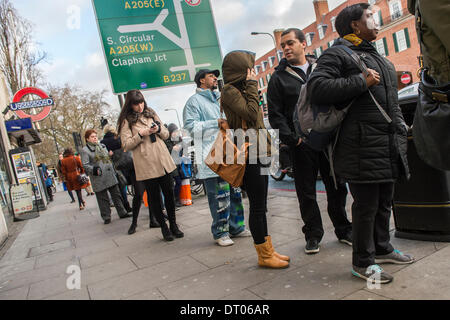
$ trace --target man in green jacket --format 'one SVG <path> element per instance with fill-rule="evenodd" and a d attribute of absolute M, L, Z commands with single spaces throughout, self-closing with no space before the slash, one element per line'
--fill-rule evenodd
<path fill-rule="evenodd" d="M 437 80 L 439 84 L 444 84 L 450 81 L 450 25 L 449 21 L 450 11 L 450 6 L 448 0 L 408 0 L 408 9 L 412 15 L 416 15 L 417 10 L 421 16 L 421 21 L 416 20 L 417 32 L 422 34 L 422 39 L 421 44 L 424 62 L 424 66 L 430 70 L 430 74 Z"/>

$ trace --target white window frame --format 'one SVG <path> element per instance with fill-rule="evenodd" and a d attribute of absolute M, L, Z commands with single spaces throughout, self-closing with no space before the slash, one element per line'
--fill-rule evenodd
<path fill-rule="evenodd" d="M 267 85 L 270 81 L 271 77 L 271 73 L 268 73 L 266 76 Z"/>
<path fill-rule="evenodd" d="M 278 50 L 277 52 L 279 61 L 281 61 L 283 59 L 283 55 L 284 55 L 282 50 Z"/>
<path fill-rule="evenodd" d="M 271 68 L 275 65 L 276 57 L 274 56 L 270 56 L 269 59 L 268 58 L 270 68 Z"/>
<path fill-rule="evenodd" d="M 318 29 L 318 33 L 319 37 L 320 40 L 324 38 L 325 36 L 324 27 L 323 25 L 319 25 L 317 29 Z"/>
<path fill-rule="evenodd" d="M 254 69 L 257 76 L 260 72 L 260 70 L 261 66 L 259 65 L 255 65 Z"/>
<path fill-rule="evenodd" d="M 334 44 L 335 40 L 335 39 L 332 40 L 328 42 L 329 47 L 330 47 Z"/>
<path fill-rule="evenodd" d="M 336 32 L 335 23 L 336 17 L 332 17 L 330 20 L 332 27 L 332 31 L 335 32 Z"/>
<path fill-rule="evenodd" d="M 375 4 L 377 1 L 378 0 L 368 0 L 368 3 L 371 5 Z"/>
<path fill-rule="evenodd" d="M 268 69 L 268 65 L 269 65 L 268 61 L 262 61 L 261 63 L 263 73 L 264 72 Z"/>
<path fill-rule="evenodd" d="M 391 18 L 392 21 L 397 19 L 401 16 L 402 12 L 402 5 L 400 0 L 393 0 L 389 2 L 389 6 Z M 398 10 L 394 11 L 394 5 L 398 5 Z M 400 16 L 397 16 L 397 12 L 398 14 Z"/>
<path fill-rule="evenodd" d="M 321 49 L 321 47 L 319 47 L 315 49 L 314 52 L 316 57 L 319 58 L 322 53 L 323 53 Z"/>
<path fill-rule="evenodd" d="M 260 79 L 259 77 L 259 83 L 260 89 L 265 88 L 264 84 L 264 80 L 262 76 Z"/>
<path fill-rule="evenodd" d="M 307 33 L 306 36 L 306 38 L 307 46 L 311 46 L 312 44 L 312 40 L 311 33 Z"/>
<path fill-rule="evenodd" d="M 398 52 L 400 52 L 404 51 L 408 49 L 405 32 L 405 30 L 403 29 L 395 33 L 396 34 L 396 38 L 397 44 Z"/>
<path fill-rule="evenodd" d="M 386 49 L 384 45 L 384 40 L 382 39 L 375 41 L 376 48 L 379 54 L 385 57 L 386 57 Z"/>

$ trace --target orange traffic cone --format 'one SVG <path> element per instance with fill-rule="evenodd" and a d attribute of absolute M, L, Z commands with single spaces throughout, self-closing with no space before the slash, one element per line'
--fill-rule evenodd
<path fill-rule="evenodd" d="M 148 207 L 148 200 L 147 193 L 148 192 L 144 191 L 143 198 L 143 200 L 145 207 Z"/>
<path fill-rule="evenodd" d="M 192 202 L 191 189 L 190 184 L 190 180 L 188 179 L 184 179 L 186 180 L 182 180 L 182 182 L 180 192 L 180 202 L 185 206 L 189 206 L 193 204 Z"/>

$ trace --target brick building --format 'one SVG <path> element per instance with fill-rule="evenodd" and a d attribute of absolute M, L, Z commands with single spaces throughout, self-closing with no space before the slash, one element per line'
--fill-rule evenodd
<path fill-rule="evenodd" d="M 380 31 L 377 39 L 374 43 L 379 53 L 391 61 L 396 67 L 399 79 L 399 88 L 401 88 L 413 82 L 418 81 L 417 72 L 419 68 L 417 58 L 420 53 L 415 27 L 415 18 L 407 11 L 407 0 L 368 0 L 369 3 L 374 5 L 374 15 L 376 20 L 380 26 Z M 302 29 L 306 37 L 307 43 L 306 53 L 319 57 L 326 49 L 330 47 L 339 36 L 335 28 L 334 23 L 338 13 L 346 7 L 354 4 L 363 2 L 363 0 L 348 0 L 330 11 L 327 0 L 313 0 L 316 17 L 316 21 Z M 275 48 L 256 60 L 256 70 L 259 84 L 259 88 L 263 96 L 263 100 L 264 114 L 267 115 L 267 85 L 271 75 L 278 64 L 278 59 L 282 58 L 280 43 L 281 34 L 284 30 L 275 30 L 274 32 L 277 48 Z M 400 78 L 405 72 L 411 76 L 411 82 L 404 84 L 401 83 Z"/>

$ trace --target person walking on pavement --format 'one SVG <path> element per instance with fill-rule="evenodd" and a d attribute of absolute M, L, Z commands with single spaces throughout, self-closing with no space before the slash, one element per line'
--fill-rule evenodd
<path fill-rule="evenodd" d="M 295 106 L 298 100 L 301 88 L 306 83 L 316 59 L 305 55 L 306 39 L 302 31 L 298 29 L 292 28 L 283 32 L 281 38 L 281 45 L 285 57 L 281 60 L 268 85 L 268 114 L 271 127 L 278 130 L 281 142 L 289 146 L 293 163 L 296 192 L 299 203 L 301 216 L 304 223 L 302 230 L 306 239 L 305 253 L 310 254 L 318 253 L 320 249 L 319 245 L 324 235 L 324 231 L 316 194 L 316 183 L 319 170 L 327 192 L 327 210 L 335 229 L 335 233 L 340 242 L 350 245 L 352 244 L 352 226 L 347 218 L 346 205 L 347 189 L 345 183 L 338 181 L 337 190 L 330 172 L 330 165 L 324 153 L 315 151 L 303 142 L 294 129 L 293 116 Z"/>
<path fill-rule="evenodd" d="M 82 165 L 80 158 L 75 156 L 72 148 L 68 148 L 64 150 L 63 157 L 61 161 L 61 171 L 63 176 L 63 180 L 66 182 L 68 191 L 70 192 L 75 191 L 77 196 L 78 201 L 80 210 L 85 210 L 86 203 L 83 199 L 81 190 L 85 188 L 88 185 L 81 185 L 77 178 L 79 174 L 85 173 L 85 169 Z"/>
<path fill-rule="evenodd" d="M 250 152 L 246 164 L 243 182 L 243 187 L 247 193 L 250 205 L 249 224 L 250 229 L 258 256 L 258 264 L 263 267 L 276 268 L 288 268 L 290 257 L 275 253 L 268 231 L 266 214 L 267 210 L 268 176 L 261 171 L 265 159 L 272 155 L 267 152 L 270 147 L 270 139 L 264 125 L 262 110 L 259 105 L 258 85 L 254 69 L 255 61 L 255 54 L 243 51 L 233 51 L 224 58 L 222 69 L 225 84 L 221 101 L 230 129 L 236 130 L 243 129 L 251 136 L 255 137 L 256 145 L 250 146 L 257 152 Z M 265 140 L 267 142 L 265 146 L 260 142 Z M 237 145 L 238 149 L 242 149 L 241 145 Z M 245 143 L 244 139 L 237 139 Z"/>
<path fill-rule="evenodd" d="M 242 197 L 240 189 L 231 187 L 229 184 L 219 177 L 205 164 L 205 160 L 214 143 L 219 131 L 221 115 L 219 103 L 220 93 L 216 91 L 218 84 L 217 78 L 220 74 L 220 70 L 211 70 L 203 69 L 198 71 L 195 77 L 195 81 L 197 85 L 196 93 L 188 99 L 184 108 L 183 113 L 184 128 L 189 131 L 194 139 L 195 153 L 198 172 L 197 178 L 203 180 L 207 195 L 212 219 L 211 231 L 214 239 L 219 246 L 229 246 L 234 244 L 233 240 L 229 237 L 247 237 L 251 236 L 250 231 L 245 228 L 244 215 L 244 209 L 242 203 Z"/>
<path fill-rule="evenodd" d="M 120 156 L 122 155 L 123 151 L 121 147 L 121 142 L 114 127 L 110 125 L 106 125 L 103 130 L 104 132 L 104 136 L 100 143 L 106 146 L 114 166 L 116 170 L 117 174 L 123 174 L 123 172 L 117 168 L 117 162 Z M 118 179 L 123 203 L 124 207 L 127 212 L 131 212 L 132 210 L 128 200 L 127 193 L 127 181 L 125 184 Z"/>
<path fill-rule="evenodd" d="M 132 217 L 127 213 L 123 205 L 114 168 L 108 153 L 106 147 L 98 142 L 98 138 L 96 130 L 92 129 L 85 132 L 86 146 L 82 148 L 81 157 L 83 165 L 91 180 L 93 189 L 95 193 L 102 218 L 105 224 L 109 224 L 111 221 L 111 210 L 109 202 L 108 193 L 109 192 L 113 201 L 118 214 L 121 219 Z"/>
<path fill-rule="evenodd" d="M 118 120 L 121 140 L 124 149 L 132 152 L 135 171 L 137 181 L 141 181 L 146 190 L 149 201 L 149 206 L 161 227 L 162 234 L 165 241 L 173 241 L 174 237 L 179 238 L 184 237 L 184 234 L 179 228 L 176 222 L 175 201 L 173 191 L 173 180 L 170 174 L 177 169 L 164 142 L 168 137 L 168 131 L 154 110 L 148 107 L 143 95 L 139 90 L 132 90 L 127 93 L 125 102 Z M 163 192 L 169 220 L 170 228 L 168 228 L 164 219 L 161 201 L 160 190 Z"/>
<path fill-rule="evenodd" d="M 67 191 L 71 199 L 71 202 L 69 203 L 74 203 L 75 201 L 73 194 L 73 192 L 67 188 L 67 184 L 64 177 L 63 172 L 62 174 L 61 164 L 64 157 L 62 153 L 60 153 L 56 168 L 58 173 L 60 183 L 61 182 L 62 182 L 64 190 L 68 190 Z"/>
<path fill-rule="evenodd" d="M 352 208 L 353 234 L 353 267 L 352 274 L 357 277 L 377 283 L 387 283 L 392 281 L 393 277 L 378 266 L 378 263 L 408 264 L 414 262 L 414 258 L 394 249 L 390 242 L 390 221 L 395 181 L 401 177 L 410 177 L 406 153 L 407 145 L 407 127 L 398 104 L 397 81 L 397 74 L 393 64 L 379 54 L 371 42 L 377 38 L 378 28 L 374 20 L 373 14 L 366 2 L 346 7 L 337 16 L 335 25 L 340 37 L 331 48 L 325 51 L 318 61 L 317 67 L 309 79 L 308 94 L 313 104 L 323 105 L 332 104 L 338 109 L 343 109 L 353 101 L 341 125 L 333 159 L 337 175 L 348 182 L 354 201 Z M 342 49 L 336 45 L 347 46 L 357 54 L 367 67 L 367 75 L 362 75 L 361 70 L 350 55 L 342 53 Z"/>

